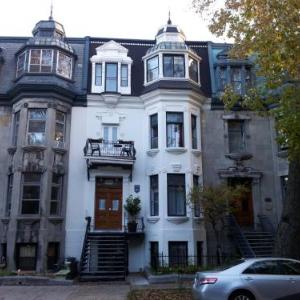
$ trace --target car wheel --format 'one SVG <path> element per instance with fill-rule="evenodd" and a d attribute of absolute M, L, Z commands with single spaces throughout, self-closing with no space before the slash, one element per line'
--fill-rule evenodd
<path fill-rule="evenodd" d="M 240 291 L 236 292 L 230 296 L 229 300 L 255 300 L 255 298 L 250 292 L 244 291 Z"/>

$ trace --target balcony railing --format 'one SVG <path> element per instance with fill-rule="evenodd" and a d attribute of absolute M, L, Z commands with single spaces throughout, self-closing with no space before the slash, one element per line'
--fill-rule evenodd
<path fill-rule="evenodd" d="M 135 160 L 136 152 L 133 141 L 127 141 L 119 140 L 114 142 L 108 141 L 101 139 L 87 139 L 86 144 L 84 148 L 84 155 L 87 157 L 99 158 L 103 157 L 110 158 L 118 158 L 122 159 Z"/>

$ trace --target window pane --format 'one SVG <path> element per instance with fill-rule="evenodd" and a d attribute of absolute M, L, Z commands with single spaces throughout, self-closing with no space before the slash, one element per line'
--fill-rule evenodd
<path fill-rule="evenodd" d="M 158 216 L 159 214 L 159 198 L 158 179 L 158 175 L 153 175 L 151 176 L 150 177 L 150 215 L 153 216 Z"/>
<path fill-rule="evenodd" d="M 242 93 L 242 83 L 241 72 L 241 68 L 231 68 L 231 79 L 233 87 L 235 93 L 240 94 Z"/>
<path fill-rule="evenodd" d="M 30 109 L 29 112 L 29 119 L 34 120 L 46 120 L 46 109 Z"/>
<path fill-rule="evenodd" d="M 183 125 L 183 113 L 167 113 L 167 147 L 182 147 L 184 146 Z"/>
<path fill-rule="evenodd" d="M 186 214 L 186 205 L 185 184 L 185 175 L 181 174 L 169 174 L 167 175 L 168 187 L 168 215 L 171 216 L 185 216 Z"/>
<path fill-rule="evenodd" d="M 244 121 L 236 120 L 232 120 L 228 121 L 228 130 L 229 148 L 229 152 L 232 153 L 239 153 L 244 151 L 245 149 L 244 130 Z"/>
<path fill-rule="evenodd" d="M 191 79 L 196 82 L 198 83 L 198 62 L 194 59 L 190 57 L 189 58 L 189 75 L 190 79 Z"/>
<path fill-rule="evenodd" d="M 117 141 L 117 127 L 112 127 L 112 141 L 115 142 Z"/>
<path fill-rule="evenodd" d="M 97 86 L 101 86 L 102 84 L 102 64 L 96 64 L 95 67 L 95 85 Z"/>
<path fill-rule="evenodd" d="M 41 51 L 42 50 L 31 50 L 30 53 L 31 54 L 30 59 L 30 64 L 33 65 L 40 65 Z"/>
<path fill-rule="evenodd" d="M 14 146 L 18 145 L 17 144 L 19 128 L 20 112 L 16 112 L 14 116 L 13 134 L 13 141 L 12 141 Z"/>
<path fill-rule="evenodd" d="M 123 87 L 127 87 L 128 85 L 128 65 L 122 64 L 121 67 L 121 86 Z"/>
<path fill-rule="evenodd" d="M 58 74 L 67 78 L 71 78 L 72 76 L 72 58 L 69 56 L 59 51 L 58 50 L 58 55 L 57 72 Z"/>
<path fill-rule="evenodd" d="M 65 128 L 65 117 L 64 113 L 58 112 L 57 110 L 56 115 L 55 133 L 54 140 L 57 142 L 63 143 L 64 142 Z M 58 146 L 63 146 L 58 143 L 57 147 Z"/>
<path fill-rule="evenodd" d="M 164 55 L 163 58 L 163 67 L 164 77 L 185 77 L 184 66 L 184 56 L 182 55 Z"/>
<path fill-rule="evenodd" d="M 158 148 L 158 116 L 159 115 L 155 114 L 151 116 L 150 117 L 151 138 L 151 149 L 155 149 Z"/>
<path fill-rule="evenodd" d="M 55 201 L 51 201 L 50 206 L 50 215 L 57 215 L 58 213 L 58 202 Z"/>
<path fill-rule="evenodd" d="M 40 187 L 38 186 L 32 186 L 28 185 L 30 186 L 24 186 L 23 189 L 23 199 L 39 199 L 40 195 Z"/>
<path fill-rule="evenodd" d="M 45 122 L 43 121 L 30 121 L 29 124 L 28 128 L 28 132 L 43 133 L 45 132 Z"/>
<path fill-rule="evenodd" d="M 19 55 L 17 65 L 17 77 L 24 73 L 24 72 L 26 68 L 26 52 L 23 52 L 23 53 Z"/>
<path fill-rule="evenodd" d="M 151 81 L 158 79 L 159 71 L 159 63 L 158 56 L 156 56 L 152 58 L 147 60 L 147 80 L 148 82 Z"/>
<path fill-rule="evenodd" d="M 117 92 L 117 64 L 106 64 L 106 91 L 111 92 Z"/>
<path fill-rule="evenodd" d="M 191 123 L 192 139 L 192 149 L 197 149 L 197 117 L 193 115 L 191 117 Z"/>
<path fill-rule="evenodd" d="M 22 204 L 22 209 L 21 213 L 24 214 L 38 214 L 39 212 L 39 201 L 23 201 Z"/>
<path fill-rule="evenodd" d="M 173 58 L 170 56 L 164 56 L 163 61 L 163 67 L 164 77 L 173 77 Z"/>
<path fill-rule="evenodd" d="M 6 203 L 6 216 L 10 216 L 11 208 L 12 195 L 13 185 L 13 176 L 15 175 L 11 174 L 9 175 L 8 176 L 7 192 Z"/>

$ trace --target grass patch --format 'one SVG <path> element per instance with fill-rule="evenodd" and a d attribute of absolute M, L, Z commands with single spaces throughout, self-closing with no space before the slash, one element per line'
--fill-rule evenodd
<path fill-rule="evenodd" d="M 192 294 L 191 289 L 181 288 L 179 289 L 152 289 L 134 290 L 130 291 L 127 297 L 127 300 L 188 300 L 192 299 Z"/>
<path fill-rule="evenodd" d="M 16 273 L 14 272 L 9 271 L 5 269 L 0 269 L 0 276 L 9 276 L 16 275 Z"/>

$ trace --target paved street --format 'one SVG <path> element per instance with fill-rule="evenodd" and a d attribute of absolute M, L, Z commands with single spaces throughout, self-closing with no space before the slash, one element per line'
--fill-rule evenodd
<path fill-rule="evenodd" d="M 101 284 L 97 285 L 84 285 L 62 286 L 0 286 L 0 300 L 122 300 L 126 299 L 126 296 L 130 289 L 129 285 L 123 284 Z"/>

